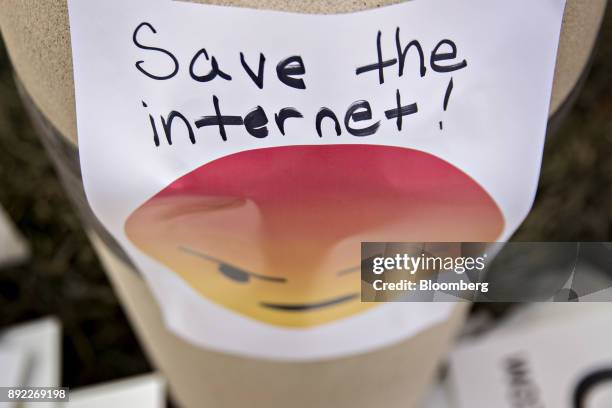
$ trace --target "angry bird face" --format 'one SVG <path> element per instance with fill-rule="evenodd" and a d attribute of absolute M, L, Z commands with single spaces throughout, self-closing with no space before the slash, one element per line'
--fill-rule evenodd
<path fill-rule="evenodd" d="M 273 325 L 287 327 L 311 327 L 354 315 L 376 304 L 360 302 L 360 242 L 365 241 L 425 242 L 430 241 L 494 241 L 503 229 L 503 216 L 494 201 L 473 179 L 448 163 L 429 154 L 405 148 L 368 145 L 310 145 L 268 148 L 241 152 L 212 161 L 179 178 L 134 211 L 125 223 L 126 236 L 142 251 L 174 271 L 202 296 L 241 315 Z"/>

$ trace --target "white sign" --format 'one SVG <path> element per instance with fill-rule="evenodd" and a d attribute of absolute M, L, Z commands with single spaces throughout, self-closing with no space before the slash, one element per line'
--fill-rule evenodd
<path fill-rule="evenodd" d="M 611 320 L 608 303 L 553 303 L 533 305 L 527 310 L 517 314 L 513 320 L 507 321 L 497 330 L 460 345 L 451 357 L 450 380 L 458 408 L 516 408 L 520 407 L 589 408 L 608 408 L 612 406 L 612 352 L 609 346 L 612 341 Z"/>
<path fill-rule="evenodd" d="M 92 209 L 137 264 L 161 305 L 168 328 L 196 344 L 223 351 L 277 359 L 318 359 L 361 352 L 406 339 L 448 316 L 450 304 L 372 304 L 359 302 L 360 241 L 506 241 L 528 213 L 537 185 L 564 0 L 417 0 L 363 12 L 337 15 L 309 15 L 213 6 L 166 0 L 68 1 L 69 6 L 75 77 L 79 143 L 84 186 Z"/>

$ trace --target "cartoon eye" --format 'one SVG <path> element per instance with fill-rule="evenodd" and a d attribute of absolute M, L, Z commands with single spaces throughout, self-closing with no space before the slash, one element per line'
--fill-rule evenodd
<path fill-rule="evenodd" d="M 263 281 L 283 283 L 287 282 L 285 277 L 277 277 L 264 275 L 248 272 L 228 264 L 218 259 L 201 252 L 185 246 L 177 246 L 178 250 L 187 254 L 218 264 L 218 268 L 219 272 L 229 279 L 235 282 L 244 283 L 249 282 L 251 278 L 257 279 Z"/>
<path fill-rule="evenodd" d="M 233 281 L 243 283 L 250 281 L 250 274 L 246 272 L 227 264 L 220 263 L 218 269 L 224 276 Z"/>

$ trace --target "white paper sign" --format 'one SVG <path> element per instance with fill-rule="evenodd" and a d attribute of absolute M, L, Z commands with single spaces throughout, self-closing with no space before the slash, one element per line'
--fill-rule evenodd
<path fill-rule="evenodd" d="M 0 371 L 0 387 L 18 387 L 23 385 L 23 377 L 26 370 L 27 362 L 27 355 L 21 350 L 15 348 L 3 347 L 0 350 L 0 367 L 3 367 Z M 0 401 L 0 408 L 14 408 L 17 404 L 13 402 L 4 402 Z"/>
<path fill-rule="evenodd" d="M 608 408 L 612 406 L 612 352 L 609 345 L 612 341 L 612 319 L 609 312 L 609 303 L 553 303 L 535 305 L 525 312 L 517 315 L 514 321 L 507 321 L 495 332 L 462 344 L 451 355 L 450 380 L 459 408 L 515 408 L 522 407 L 545 408 Z"/>
<path fill-rule="evenodd" d="M 68 1 L 69 6 L 75 77 L 79 142 L 84 185 L 92 209 L 137 264 L 159 301 L 168 327 L 195 344 L 223 351 L 279 359 L 327 358 L 366 351 L 405 339 L 446 318 L 450 304 L 369 304 L 359 302 L 360 241 L 491 241 L 508 239 L 529 211 L 537 185 L 564 0 L 417 0 L 369 11 L 338 15 L 309 15 L 213 6 L 166 0 Z"/>

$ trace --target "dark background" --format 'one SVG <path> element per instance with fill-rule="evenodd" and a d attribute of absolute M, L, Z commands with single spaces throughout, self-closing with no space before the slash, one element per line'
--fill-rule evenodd
<path fill-rule="evenodd" d="M 26 264 L 0 269 L 0 328 L 41 316 L 56 315 L 63 323 L 63 385 L 74 387 L 145 372 L 150 368 L 129 326 L 118 302 L 85 236 L 75 211 L 67 199 L 54 170 L 28 120 L 16 91 L 8 58 L 0 41 L 0 201 L 31 245 L 33 255 Z M 549 133 L 545 150 L 540 185 L 533 210 L 513 239 L 525 241 L 612 241 L 612 95 L 612 13 L 609 7 L 590 75 L 574 106 L 557 131 Z"/>

